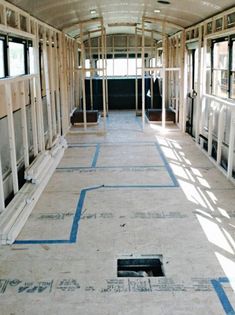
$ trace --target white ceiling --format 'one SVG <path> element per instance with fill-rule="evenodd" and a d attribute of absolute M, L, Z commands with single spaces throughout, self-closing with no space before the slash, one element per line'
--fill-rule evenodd
<path fill-rule="evenodd" d="M 112 24 L 116 23 L 123 24 L 121 28 L 122 32 L 133 33 L 133 28 L 124 25 L 128 23 L 141 23 L 142 16 L 154 17 L 163 20 L 174 23 L 183 27 L 188 27 L 222 11 L 235 5 L 235 0 L 213 0 L 208 1 L 204 0 L 169 0 L 171 4 L 161 4 L 156 0 L 67 0 L 7 0 L 36 17 L 60 30 L 64 29 L 85 20 L 97 17 L 103 17 L 106 28 L 108 33 L 120 33 L 119 27 L 108 27 L 108 24 Z M 75 26 L 75 29 L 69 31 L 70 35 L 76 36 L 79 32 Z M 171 27 L 165 31 L 169 34 L 178 30 Z M 90 14 L 91 9 L 96 9 L 96 14 Z M 162 11 L 159 13 L 154 13 L 155 8 Z M 94 23 L 93 28 L 97 26 Z M 162 29 L 159 27 L 158 32 Z"/>

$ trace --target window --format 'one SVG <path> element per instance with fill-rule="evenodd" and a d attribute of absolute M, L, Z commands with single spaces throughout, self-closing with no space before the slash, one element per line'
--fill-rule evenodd
<path fill-rule="evenodd" d="M 228 97 L 228 87 L 229 77 L 228 73 L 229 57 L 229 52 L 228 39 L 224 39 L 226 40 L 217 41 L 213 42 L 213 56 L 212 77 L 212 94 L 221 97 L 225 98 Z"/>
<path fill-rule="evenodd" d="M 25 64 L 25 46 L 23 43 L 13 42 L 9 42 L 9 75 L 11 76 L 15 76 L 22 75 L 26 73 Z"/>
<path fill-rule="evenodd" d="M 34 57 L 34 47 L 33 49 L 31 42 L 29 45 L 29 72 L 30 74 L 34 74 L 35 72 Z"/>
<path fill-rule="evenodd" d="M 128 59 L 129 66 L 128 67 L 128 75 L 135 76 L 136 74 L 136 59 Z M 142 60 L 143 59 L 139 58 L 137 60 L 137 74 L 139 77 L 142 73 L 142 70 L 140 69 L 142 66 Z"/>
<path fill-rule="evenodd" d="M 112 59 L 107 59 L 107 75 L 110 76 L 135 76 L 136 74 L 136 59 L 134 58 L 116 58 L 114 59 L 110 58 Z M 141 58 L 137 58 L 137 68 L 141 68 L 142 64 L 142 60 Z M 102 68 L 102 61 L 101 59 L 97 61 L 97 68 Z M 137 75 L 141 75 L 141 69 L 137 69 Z M 98 75 L 102 75 L 102 71 L 98 71 Z"/>
<path fill-rule="evenodd" d="M 232 62 L 231 66 L 230 83 L 230 97 L 233 99 L 235 99 L 235 37 L 232 41 Z"/>
<path fill-rule="evenodd" d="M 2 40 L 0 40 L 0 78 L 3 78 L 5 75 L 4 58 L 4 41 Z"/>
<path fill-rule="evenodd" d="M 10 76 L 17 76 L 26 74 L 30 73 L 33 74 L 35 70 L 34 67 L 34 53 L 32 45 L 32 41 L 16 37 L 9 36 L 0 34 L 0 78 L 4 78 Z"/>
<path fill-rule="evenodd" d="M 90 69 L 90 59 L 86 59 L 85 62 L 85 68 Z M 90 71 L 86 71 L 86 77 L 90 77 L 91 76 L 91 72 Z"/>

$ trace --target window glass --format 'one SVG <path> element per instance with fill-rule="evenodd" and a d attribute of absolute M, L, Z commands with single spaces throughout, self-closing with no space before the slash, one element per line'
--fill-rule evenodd
<path fill-rule="evenodd" d="M 213 76 L 212 80 L 213 84 L 213 94 L 217 96 L 225 98 L 228 97 L 228 65 L 229 51 L 228 40 L 224 41 L 218 42 L 214 44 L 213 57 Z"/>
<path fill-rule="evenodd" d="M 29 47 L 29 60 L 30 74 L 34 74 L 35 73 L 34 60 L 34 51 L 33 47 Z"/>
<path fill-rule="evenodd" d="M 128 75 L 133 76 L 135 76 L 136 74 L 136 59 L 134 58 L 132 59 L 128 59 L 129 64 L 128 67 Z M 142 64 L 142 60 L 143 59 L 139 58 L 137 59 L 137 76 L 138 74 L 140 76 L 142 72 L 141 69 L 138 69 L 139 68 L 141 68 Z"/>
<path fill-rule="evenodd" d="M 118 58 L 114 59 L 107 59 L 107 75 L 110 76 L 135 76 L 136 74 L 136 59 L 134 58 Z M 138 57 L 137 62 L 137 68 L 141 68 L 142 63 L 142 59 Z M 97 63 L 97 68 L 102 68 L 102 60 L 98 60 Z M 137 75 L 141 75 L 141 69 L 137 69 Z M 98 71 L 98 75 L 102 75 L 102 71 Z"/>
<path fill-rule="evenodd" d="M 127 58 L 119 58 L 121 59 L 117 58 L 119 59 L 114 59 L 114 76 L 126 76 L 127 74 Z"/>
<path fill-rule="evenodd" d="M 235 41 L 233 41 L 232 50 L 232 62 L 231 77 L 231 90 L 230 97 L 234 99 L 235 99 Z"/>
<path fill-rule="evenodd" d="M 16 76 L 20 75 L 25 74 L 25 59 L 24 48 L 24 44 L 20 43 L 13 42 L 9 42 L 9 58 L 10 76 Z"/>
<path fill-rule="evenodd" d="M 3 40 L 0 40 L 0 78 L 3 78 L 5 76 L 4 65 L 4 44 Z"/>
<path fill-rule="evenodd" d="M 85 62 L 85 68 L 90 69 L 90 59 L 86 59 Z M 86 77 L 90 77 L 90 73 L 91 75 L 90 71 L 86 71 Z"/>

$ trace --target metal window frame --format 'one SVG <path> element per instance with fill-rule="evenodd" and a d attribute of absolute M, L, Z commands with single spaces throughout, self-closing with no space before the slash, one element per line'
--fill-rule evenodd
<path fill-rule="evenodd" d="M 231 97 L 231 91 L 232 73 L 235 71 L 232 71 L 232 62 L 234 57 L 235 59 L 235 56 L 233 56 L 233 45 L 235 45 L 235 34 L 233 35 L 231 35 L 214 39 L 211 42 L 211 80 L 210 84 L 211 88 L 211 95 L 216 96 L 218 96 L 214 94 L 213 88 L 214 72 L 214 46 L 215 44 L 220 42 L 227 41 L 228 43 L 228 60 L 227 71 L 228 75 L 227 92 L 227 98 L 230 99 L 235 99 Z"/>
<path fill-rule="evenodd" d="M 10 42 L 22 44 L 24 48 L 24 73 L 20 74 L 19 76 L 21 75 L 25 75 L 29 74 L 29 57 L 28 48 L 29 42 L 33 43 L 32 42 L 26 39 L 14 36 L 7 36 L 7 47 L 9 50 L 9 44 Z M 6 76 L 10 76 L 10 59 L 9 54 L 7 54 L 8 60 L 8 75 Z"/>

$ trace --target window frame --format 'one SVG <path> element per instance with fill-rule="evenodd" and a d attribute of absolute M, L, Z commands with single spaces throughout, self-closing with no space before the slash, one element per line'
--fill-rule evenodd
<path fill-rule="evenodd" d="M 22 76 L 28 74 L 28 53 L 27 44 L 27 40 L 13 36 L 8 36 L 8 52 L 9 52 L 9 44 L 10 42 L 15 43 L 22 44 L 24 49 L 24 73 L 15 76 L 11 76 L 12 77 Z M 9 68 L 8 76 L 10 76 L 10 64 L 10 60 L 9 53 L 8 54 L 8 70 Z"/>
<path fill-rule="evenodd" d="M 7 78 L 10 77 L 10 65 L 9 50 L 9 43 L 11 42 L 23 44 L 24 50 L 24 73 L 16 76 L 11 76 L 12 77 L 14 77 L 28 75 L 30 72 L 29 65 L 30 67 L 29 54 L 29 47 L 33 47 L 33 43 L 32 40 L 7 34 L 1 33 L 0 34 L 0 40 L 2 40 L 4 49 L 3 51 L 4 57 L 3 56 L 4 64 L 4 76 L 0 78 L 1 79 Z"/>
<path fill-rule="evenodd" d="M 211 69 L 210 88 L 210 94 L 214 96 L 218 95 L 215 95 L 213 89 L 214 81 L 214 48 L 215 44 L 220 42 L 227 41 L 228 45 L 228 62 L 227 69 L 226 69 L 228 77 L 228 81 L 226 89 L 226 93 L 227 93 L 226 99 L 230 99 L 234 100 L 235 98 L 232 98 L 232 89 L 231 85 L 232 79 L 232 74 L 235 73 L 235 70 L 232 70 L 233 57 L 234 58 L 235 58 L 235 56 L 233 56 L 233 45 L 235 45 L 235 34 L 232 35 L 226 36 L 214 39 L 211 41 Z M 225 97 L 218 96 L 219 97 L 223 98 Z"/>
<path fill-rule="evenodd" d="M 0 79 L 3 79 L 8 76 L 8 54 L 7 45 L 8 47 L 7 42 L 7 36 L 2 34 L 0 34 L 0 40 L 4 41 L 3 42 L 3 60 L 4 76 L 2 77 L 0 77 Z"/>

